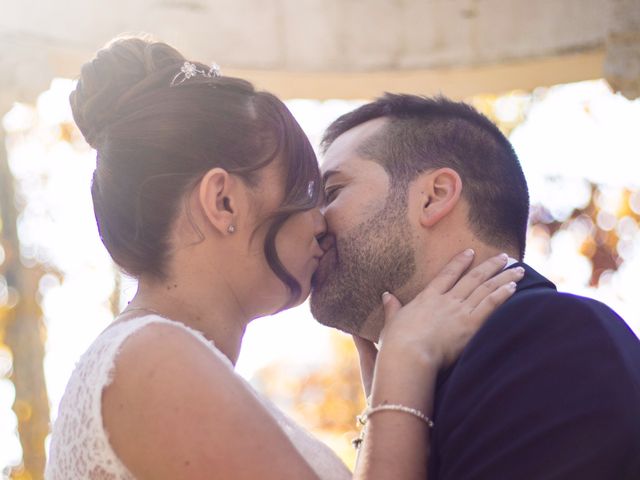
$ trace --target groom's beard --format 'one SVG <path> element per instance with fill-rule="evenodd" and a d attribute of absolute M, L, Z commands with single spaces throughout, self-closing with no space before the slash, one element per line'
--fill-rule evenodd
<path fill-rule="evenodd" d="M 334 247 L 326 252 L 317 271 L 312 279 L 312 289 L 310 303 L 312 315 L 322 324 L 337 328 L 351 334 L 359 334 L 366 321 L 376 308 L 381 306 L 381 296 L 384 291 L 396 291 L 405 284 L 415 274 L 416 266 L 414 252 L 412 248 L 410 226 L 406 216 L 406 207 L 403 202 L 391 195 L 381 210 L 345 236 L 336 238 Z"/>

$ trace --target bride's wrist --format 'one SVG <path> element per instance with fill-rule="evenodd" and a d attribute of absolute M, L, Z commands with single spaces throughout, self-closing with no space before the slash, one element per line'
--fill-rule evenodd
<path fill-rule="evenodd" d="M 378 356 L 372 387 L 372 399 L 374 404 L 385 403 L 399 403 L 416 408 L 423 409 L 428 403 L 430 392 L 438 372 L 438 365 L 428 354 L 416 355 L 405 355 L 406 352 L 396 352 L 388 350 Z"/>
<path fill-rule="evenodd" d="M 389 377 L 388 381 L 404 381 L 407 379 L 417 382 L 424 378 L 425 380 L 432 376 L 436 376 L 440 368 L 441 362 L 437 360 L 435 355 L 430 352 L 424 351 L 410 353 L 405 350 L 395 352 L 388 350 L 379 354 L 375 368 L 374 377 L 379 376 Z"/>
<path fill-rule="evenodd" d="M 380 351 L 377 359 L 377 363 L 382 362 L 391 364 L 397 367 L 405 367 L 414 370 L 424 370 L 435 369 L 436 371 L 440 369 L 444 360 L 441 350 L 439 348 L 417 343 L 413 341 L 386 341 Z"/>

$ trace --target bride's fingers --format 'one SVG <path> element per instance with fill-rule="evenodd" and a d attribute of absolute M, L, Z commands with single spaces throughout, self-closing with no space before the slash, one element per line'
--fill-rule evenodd
<path fill-rule="evenodd" d="M 454 256 L 445 266 L 429 283 L 419 296 L 428 291 L 434 291 L 441 294 L 450 290 L 458 281 L 462 275 L 471 264 L 475 254 L 472 249 L 468 249 Z"/>
<path fill-rule="evenodd" d="M 518 282 L 524 277 L 524 269 L 521 267 L 516 267 L 505 270 L 486 281 L 472 292 L 464 302 L 472 309 L 476 308 L 487 296 L 510 282 Z"/>
<path fill-rule="evenodd" d="M 402 306 L 401 302 L 392 294 L 389 292 L 384 292 L 382 295 L 383 308 L 385 317 L 385 324 L 394 318 L 396 314 Z"/>
<path fill-rule="evenodd" d="M 482 300 L 477 306 L 476 308 L 471 311 L 471 319 L 474 325 L 478 326 L 483 323 L 496 308 L 504 303 L 507 299 L 511 297 L 516 290 L 516 282 L 510 282 L 500 287 Z"/>
<path fill-rule="evenodd" d="M 461 300 L 467 299 L 474 291 L 497 273 L 504 269 L 508 260 L 507 254 L 500 254 L 489 259 L 481 263 L 463 276 L 451 289 L 449 293 L 452 297 Z"/>

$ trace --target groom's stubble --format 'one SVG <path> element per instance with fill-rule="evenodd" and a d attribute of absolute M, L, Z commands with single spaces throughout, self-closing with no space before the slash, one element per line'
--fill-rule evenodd
<path fill-rule="evenodd" d="M 313 279 L 310 305 L 313 316 L 322 324 L 354 334 L 361 334 L 369 317 L 381 306 L 381 294 L 385 291 L 396 292 L 409 281 L 416 271 L 416 262 L 412 242 L 411 228 L 407 217 L 406 202 L 406 193 L 392 189 L 385 203 L 380 210 L 344 235 L 336 234 L 335 247 L 328 251 Z"/>

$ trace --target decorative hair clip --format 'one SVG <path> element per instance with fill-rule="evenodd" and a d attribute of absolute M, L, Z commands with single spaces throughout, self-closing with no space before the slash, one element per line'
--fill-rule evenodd
<path fill-rule="evenodd" d="M 212 64 L 208 71 L 199 68 L 191 62 L 185 61 L 180 70 L 174 77 L 170 85 L 171 86 L 179 85 L 186 80 L 194 77 L 200 75 L 208 78 L 212 78 L 221 76 L 220 67 L 215 63 Z"/>

